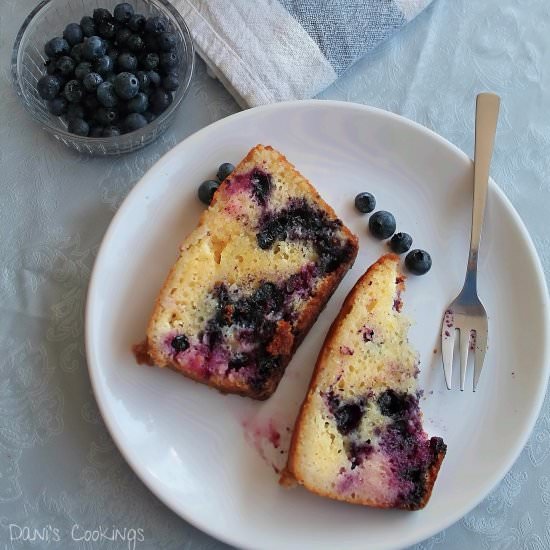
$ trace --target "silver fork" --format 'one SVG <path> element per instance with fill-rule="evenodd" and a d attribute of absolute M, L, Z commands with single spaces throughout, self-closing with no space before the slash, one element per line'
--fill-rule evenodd
<path fill-rule="evenodd" d="M 491 93 L 482 93 L 477 96 L 476 103 L 474 173 L 474 192 L 470 247 L 465 282 L 461 291 L 445 312 L 442 325 L 442 355 L 445 378 L 448 390 L 452 385 L 453 357 L 457 329 L 460 333 L 460 389 L 464 390 L 468 357 L 469 351 L 474 351 L 474 363 L 473 392 L 476 389 L 482 369 L 487 347 L 488 331 L 488 323 L 486 311 L 477 294 L 477 266 L 479 247 L 487 194 L 490 162 L 492 155 L 500 103 L 500 97 Z"/>

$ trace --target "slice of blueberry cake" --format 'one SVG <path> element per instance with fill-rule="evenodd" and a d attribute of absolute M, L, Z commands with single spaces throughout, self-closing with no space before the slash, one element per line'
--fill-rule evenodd
<path fill-rule="evenodd" d="M 315 493 L 335 499 L 381 508 L 421 509 L 427 504 L 447 447 L 439 437 L 428 438 L 422 427 L 422 415 L 419 408 L 420 393 L 417 389 L 418 358 L 406 339 L 410 322 L 400 313 L 401 305 L 400 294 L 404 286 L 404 278 L 398 272 L 398 256 L 390 254 L 379 259 L 359 280 L 348 296 L 329 332 L 319 356 L 309 389 L 296 423 L 286 471 L 282 479 L 283 484 L 299 483 Z"/>
<path fill-rule="evenodd" d="M 179 257 L 160 292 L 147 332 L 146 350 L 153 363 L 161 367 L 170 367 L 193 379 L 225 391 L 264 400 L 274 392 L 293 354 L 337 286 L 354 261 L 357 253 L 357 239 L 342 223 L 307 180 L 279 153 L 270 147 L 257 145 L 222 183 L 196 229 L 182 243 Z"/>

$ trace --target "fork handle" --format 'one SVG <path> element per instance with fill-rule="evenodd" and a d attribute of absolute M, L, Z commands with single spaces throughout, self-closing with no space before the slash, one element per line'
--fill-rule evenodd
<path fill-rule="evenodd" d="M 500 103 L 500 99 L 498 95 L 490 93 L 482 93 L 477 96 L 476 103 L 474 174 L 474 191 L 470 249 L 468 263 L 468 273 L 474 276 L 477 269 L 477 261 L 488 188 L 489 170 L 493 149 Z"/>

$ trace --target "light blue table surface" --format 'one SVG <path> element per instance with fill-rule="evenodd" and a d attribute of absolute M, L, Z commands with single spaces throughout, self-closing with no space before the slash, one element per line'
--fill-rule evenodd
<path fill-rule="evenodd" d="M 219 83 L 209 78 L 201 61 L 192 88 L 172 128 L 156 143 L 137 153 L 117 158 L 79 157 L 48 137 L 27 116 L 12 89 L 9 72 L 11 50 L 17 29 L 36 2 L 29 0 L 1 0 L 0 5 L 0 493 L 0 548 L 126 548 L 122 543 L 23 543 L 10 540 L 9 524 L 41 528 L 49 526 L 69 532 L 75 523 L 83 529 L 99 525 L 142 528 L 145 539 L 136 548 L 201 550 L 225 547 L 181 520 L 156 499 L 135 476 L 113 444 L 101 420 L 91 390 L 84 353 L 83 318 L 86 291 L 92 264 L 102 237 L 117 207 L 142 174 L 164 153 L 193 132 L 218 119 L 238 111 L 238 107 Z M 550 271 L 550 3 L 546 0 L 438 0 L 397 36 L 355 66 L 319 97 L 369 104 L 398 113 L 432 128 L 471 155 L 473 150 L 473 114 L 475 93 L 487 89 L 502 95 L 502 108 L 492 174 L 522 216 L 533 238 L 547 275 Z M 414 548 L 550 549 L 550 405 L 547 399 L 530 441 L 521 456 L 497 489 L 461 521 Z"/>

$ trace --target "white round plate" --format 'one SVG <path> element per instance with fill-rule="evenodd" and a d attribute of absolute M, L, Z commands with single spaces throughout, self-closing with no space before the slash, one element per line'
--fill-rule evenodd
<path fill-rule="evenodd" d="M 86 317 L 87 358 L 95 394 L 107 426 L 128 463 L 155 494 L 180 516 L 217 538 L 239 547 L 269 549 L 382 549 L 402 547 L 420 541 L 447 527 L 473 508 L 504 476 L 525 444 L 540 409 L 549 372 L 548 296 L 541 266 L 529 236 L 516 212 L 497 186 L 491 183 L 480 260 L 479 292 L 489 314 L 490 344 L 477 393 L 468 391 L 445 390 L 439 347 L 440 325 L 443 311 L 462 286 L 468 249 L 472 188 L 472 163 L 463 152 L 429 130 L 394 114 L 354 104 L 324 101 L 304 101 L 276 105 L 245 111 L 217 122 L 183 141 L 154 165 L 130 193 L 110 225 L 97 258 L 89 290 Z M 361 240 L 357 260 L 291 362 L 276 393 L 266 403 L 222 394 L 173 372 L 137 365 L 131 351 L 132 344 L 142 340 L 157 292 L 177 253 L 179 241 L 194 227 L 203 208 L 196 197 L 198 183 L 211 177 L 222 161 L 238 162 L 257 143 L 269 144 L 280 150 L 314 185 Z M 421 356 L 420 386 L 426 391 L 422 402 L 428 434 L 443 436 L 449 448 L 428 506 L 421 512 L 376 510 L 322 499 L 301 488 L 280 488 L 274 468 L 284 465 L 290 430 L 328 326 L 357 278 L 387 249 L 367 234 L 367 217 L 355 212 L 352 198 L 363 189 L 375 193 L 378 208 L 394 212 L 400 229 L 413 235 L 415 245 L 431 252 L 434 268 L 424 277 L 409 277 L 404 299 L 406 312 L 416 320 L 409 337 Z M 281 435 L 280 447 L 276 448 L 275 432 Z"/>

